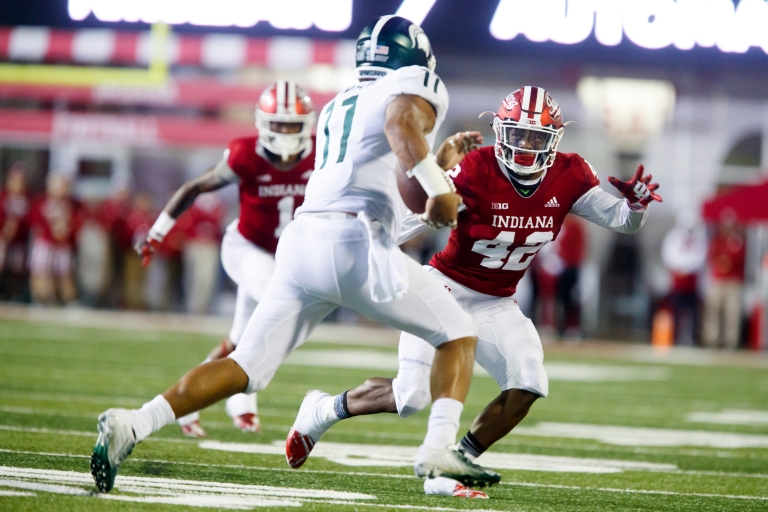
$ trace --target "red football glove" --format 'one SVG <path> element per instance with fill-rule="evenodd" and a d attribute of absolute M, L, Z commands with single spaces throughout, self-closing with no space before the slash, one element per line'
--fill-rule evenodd
<path fill-rule="evenodd" d="M 148 235 L 144 241 L 137 242 L 137 243 L 134 249 L 142 259 L 142 266 L 147 267 L 150 262 L 152 254 L 154 253 L 156 249 L 162 242 Z"/>
<path fill-rule="evenodd" d="M 653 192 L 659 188 L 659 183 L 651 183 L 652 175 L 643 176 L 644 167 L 641 163 L 633 177 L 629 182 L 624 182 L 614 177 L 608 177 L 608 181 L 619 190 L 632 206 L 640 206 L 644 207 L 653 201 L 663 202 L 663 199 L 657 194 Z"/>

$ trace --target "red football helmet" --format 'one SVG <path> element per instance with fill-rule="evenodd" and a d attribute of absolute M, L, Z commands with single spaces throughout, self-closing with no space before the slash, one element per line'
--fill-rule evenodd
<path fill-rule="evenodd" d="M 540 87 L 526 86 L 509 94 L 502 103 L 494 117 L 492 125 L 496 134 L 495 154 L 510 169 L 517 174 L 524 175 L 534 174 L 551 166 L 555 160 L 557 147 L 564 131 L 561 108 L 547 91 Z"/>
<path fill-rule="evenodd" d="M 304 89 L 291 80 L 279 80 L 262 92 L 256 110 L 256 125 L 259 131 L 259 142 L 268 150 L 286 160 L 291 156 L 298 154 L 311 147 L 311 136 L 316 116 L 315 110 L 312 100 Z"/>

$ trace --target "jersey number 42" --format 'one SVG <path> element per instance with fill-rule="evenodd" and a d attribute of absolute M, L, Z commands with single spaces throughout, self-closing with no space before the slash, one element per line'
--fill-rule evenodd
<path fill-rule="evenodd" d="M 526 239 L 524 245 L 511 249 L 515 239 L 515 232 L 509 231 L 502 231 L 494 240 L 477 240 L 473 246 L 472 251 L 485 256 L 480 265 L 486 268 L 516 271 L 522 271 L 528 268 L 535 254 L 547 243 L 553 240 L 553 232 L 533 232 Z"/>

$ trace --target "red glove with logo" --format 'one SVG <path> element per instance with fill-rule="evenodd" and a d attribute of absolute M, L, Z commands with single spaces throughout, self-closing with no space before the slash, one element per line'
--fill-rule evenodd
<path fill-rule="evenodd" d="M 616 187 L 633 207 L 646 207 L 650 202 L 654 201 L 663 202 L 663 198 L 654 192 L 659 188 L 659 183 L 651 183 L 652 175 L 643 176 L 644 167 L 641 163 L 633 177 L 629 182 L 624 182 L 614 177 L 608 177 L 609 183 Z"/>
<path fill-rule="evenodd" d="M 142 259 L 142 266 L 147 267 L 150 262 L 152 254 L 154 253 L 156 249 L 162 242 L 148 235 L 144 241 L 137 242 L 137 243 L 134 249 Z"/>

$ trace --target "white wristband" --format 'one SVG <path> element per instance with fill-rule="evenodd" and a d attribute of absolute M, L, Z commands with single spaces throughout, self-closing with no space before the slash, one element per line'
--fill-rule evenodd
<path fill-rule="evenodd" d="M 149 231 L 149 236 L 161 242 L 163 239 L 173 227 L 177 219 L 172 218 L 167 212 L 163 211 L 161 213 Z"/>
<path fill-rule="evenodd" d="M 436 158 L 432 153 L 428 153 L 426 157 L 415 165 L 411 170 L 406 173 L 409 176 L 415 176 L 428 196 L 433 197 L 452 192 L 446 173 L 436 162 Z"/>

